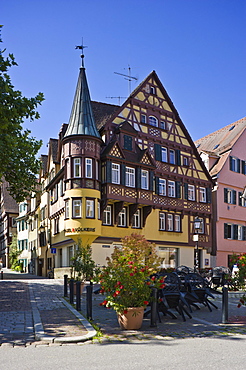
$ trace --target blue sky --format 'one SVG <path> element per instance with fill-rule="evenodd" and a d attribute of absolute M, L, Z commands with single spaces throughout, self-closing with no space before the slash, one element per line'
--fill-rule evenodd
<path fill-rule="evenodd" d="M 83 38 L 84 45 L 89 46 L 85 50 L 85 64 L 91 99 L 117 105 L 119 100 L 107 97 L 127 97 L 129 93 L 128 81 L 113 72 L 127 74 L 130 65 L 132 75 L 138 78 L 138 82 L 132 81 L 131 86 L 132 90 L 153 70 L 155 70 L 172 100 L 192 138 L 196 140 L 245 116 L 246 98 L 246 0 L 103 0 L 0 0 L 0 24 L 4 25 L 2 32 L 3 47 L 10 53 L 14 54 L 19 66 L 10 68 L 10 74 L 15 88 L 22 91 L 25 97 L 33 97 L 40 91 L 44 93 L 46 99 L 39 110 L 41 116 L 40 120 L 26 124 L 36 138 L 42 139 L 44 144 L 40 153 L 47 154 L 46 145 L 50 137 L 57 138 L 62 123 L 68 122 L 81 62 L 79 50 L 75 50 L 75 46 L 81 44 Z"/>

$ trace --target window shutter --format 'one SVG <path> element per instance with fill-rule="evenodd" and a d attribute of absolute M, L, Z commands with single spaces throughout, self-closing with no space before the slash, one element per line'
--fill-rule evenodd
<path fill-rule="evenodd" d="M 227 196 L 228 192 L 228 189 L 226 188 L 224 188 L 224 202 L 227 203 L 228 203 L 228 194 Z"/>
<path fill-rule="evenodd" d="M 232 170 L 232 158 L 230 155 L 229 160 L 229 169 Z"/>
<path fill-rule="evenodd" d="M 152 191 L 153 191 L 153 186 L 154 176 L 154 172 L 153 171 L 149 171 L 149 190 Z"/>
<path fill-rule="evenodd" d="M 238 192 L 238 205 L 241 206 L 242 206 L 242 200 L 241 195 L 242 197 L 242 192 Z"/>
<path fill-rule="evenodd" d="M 207 203 L 211 203 L 212 193 L 211 195 L 212 191 L 211 193 L 211 188 L 206 188 L 206 199 Z"/>
<path fill-rule="evenodd" d="M 159 194 L 159 177 L 155 177 L 155 192 L 158 196 Z"/>
<path fill-rule="evenodd" d="M 228 224 L 226 223 L 224 223 L 224 238 L 227 239 L 228 237 Z"/>
<path fill-rule="evenodd" d="M 246 162 L 242 160 L 241 164 L 242 166 L 242 174 L 246 174 L 245 172 L 246 168 Z"/>
<path fill-rule="evenodd" d="M 141 188 L 141 168 L 137 167 L 136 170 L 136 188 L 142 189 Z"/>
<path fill-rule="evenodd" d="M 180 150 L 176 150 L 176 163 L 177 165 L 181 165 L 181 159 Z"/>
<path fill-rule="evenodd" d="M 181 188 L 180 190 L 181 185 L 180 181 L 176 181 L 175 184 L 176 198 L 181 198 Z"/>
<path fill-rule="evenodd" d="M 155 159 L 159 161 L 161 161 L 161 146 L 158 144 L 154 144 L 155 155 Z"/>
<path fill-rule="evenodd" d="M 233 204 L 236 204 L 236 192 L 237 191 L 233 190 Z"/>
<path fill-rule="evenodd" d="M 112 181 L 112 165 L 110 161 L 107 161 L 106 164 L 106 181 L 107 183 L 111 183 Z"/>
<path fill-rule="evenodd" d="M 184 199 L 188 200 L 188 185 L 186 182 L 184 185 Z"/>
<path fill-rule="evenodd" d="M 233 239 L 236 240 L 238 239 L 238 225 L 233 225 Z"/>
<path fill-rule="evenodd" d="M 242 227 L 243 233 L 243 240 L 246 240 L 246 226 L 244 226 Z"/>
<path fill-rule="evenodd" d="M 123 185 L 124 187 L 125 183 L 125 165 L 123 164 L 121 164 L 121 185 Z"/>
<path fill-rule="evenodd" d="M 237 172 L 240 173 L 241 162 L 240 159 L 237 159 Z"/>

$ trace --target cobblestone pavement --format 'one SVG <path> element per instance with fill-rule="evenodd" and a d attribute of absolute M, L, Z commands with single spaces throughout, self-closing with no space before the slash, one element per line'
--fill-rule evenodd
<path fill-rule="evenodd" d="M 74 311 L 78 314 L 70 305 L 63 297 L 63 281 L 59 280 L 34 278 L 25 274 L 14 275 L 15 280 L 0 280 L 0 344 L 16 346 L 22 345 L 26 346 L 31 345 L 37 346 L 42 345 L 63 345 L 72 338 L 81 345 L 81 337 L 88 335 L 87 319 L 81 323 L 75 315 Z M 201 306 L 199 310 L 193 310 L 191 319 L 187 318 L 185 322 L 178 314 L 176 319 L 161 315 L 161 323 L 157 320 L 155 328 L 150 326 L 150 316 L 144 318 L 141 330 L 135 331 L 122 331 L 119 326 L 115 312 L 99 305 L 105 298 L 99 294 L 93 294 L 92 309 L 92 321 L 101 329 L 102 335 L 89 341 L 89 343 L 122 342 L 142 341 L 156 339 L 196 337 L 246 335 L 246 307 L 237 308 L 239 298 L 238 294 L 229 293 L 229 313 L 230 323 L 222 325 L 222 296 L 218 294 L 212 301 L 217 305 L 218 309 L 213 308 L 211 313 L 207 307 Z M 81 312 L 85 318 L 87 316 L 86 294 L 82 293 Z M 44 335 L 37 342 L 37 328 L 39 324 Z M 53 337 L 57 340 L 47 340 Z M 8 278 L 13 278 L 12 273 Z"/>

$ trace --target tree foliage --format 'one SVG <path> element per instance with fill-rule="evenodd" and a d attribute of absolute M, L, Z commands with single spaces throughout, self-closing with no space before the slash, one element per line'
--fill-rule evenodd
<path fill-rule="evenodd" d="M 31 131 L 23 128 L 23 122 L 27 119 L 32 121 L 40 117 L 36 107 L 41 104 L 44 99 L 43 93 L 39 93 L 33 98 L 27 98 L 22 95 L 21 91 L 15 90 L 8 73 L 9 68 L 13 66 L 17 66 L 14 56 L 10 54 L 6 57 L 4 56 L 5 50 L 0 50 L 0 157 L 0 179 L 4 178 L 9 184 L 9 192 L 18 202 L 22 201 L 32 190 L 35 190 L 36 180 L 36 176 L 40 167 L 40 161 L 35 157 L 43 142 L 30 136 Z M 0 43 L 2 42 L 0 36 Z"/>

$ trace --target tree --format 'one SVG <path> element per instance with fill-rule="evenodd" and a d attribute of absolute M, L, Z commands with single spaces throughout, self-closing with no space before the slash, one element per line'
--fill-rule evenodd
<path fill-rule="evenodd" d="M 18 250 L 18 244 L 17 235 L 14 235 L 12 241 L 12 242 L 9 247 L 9 259 L 10 265 L 13 271 L 14 270 L 19 267 L 17 266 L 20 266 L 20 262 L 18 258 L 18 257 L 21 253 L 22 252 Z"/>
<path fill-rule="evenodd" d="M 0 179 L 4 178 L 9 184 L 9 189 L 10 195 L 14 197 L 17 202 L 22 201 L 31 191 L 35 191 L 36 183 L 36 176 L 40 167 L 40 161 L 35 157 L 43 142 L 30 136 L 31 131 L 23 128 L 24 119 L 34 120 L 40 117 L 36 107 L 41 104 L 44 99 L 43 93 L 39 93 L 33 98 L 25 98 L 20 91 L 15 90 L 8 73 L 9 67 L 18 66 L 12 53 L 4 58 L 5 49 L 0 51 L 0 154 L 1 158 L 0 165 Z M 2 42 L 0 34 L 0 43 Z"/>

